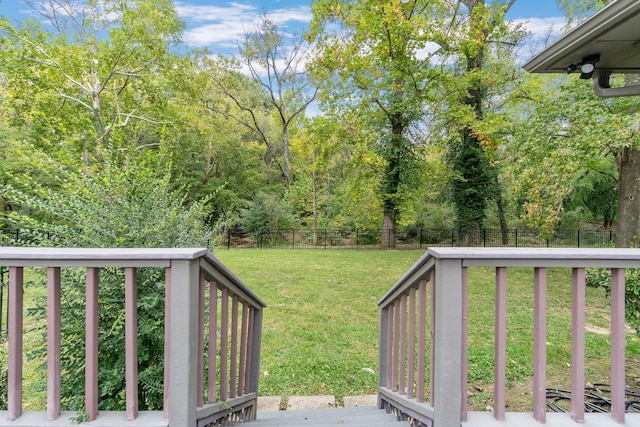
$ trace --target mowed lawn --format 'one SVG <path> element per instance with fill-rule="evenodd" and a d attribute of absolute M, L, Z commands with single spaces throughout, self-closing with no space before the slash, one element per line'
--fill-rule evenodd
<path fill-rule="evenodd" d="M 260 387 L 260 395 L 308 395 L 331 394 L 340 399 L 344 396 L 374 393 L 377 386 L 378 340 L 378 301 L 422 255 L 424 251 L 284 250 L 257 250 L 217 250 L 214 254 L 268 304 L 264 316 Z M 507 373 L 509 410 L 527 410 L 531 408 L 533 333 L 533 269 L 509 269 L 508 274 L 508 324 Z M 469 399 L 473 408 L 482 410 L 491 405 L 493 381 L 493 354 L 495 287 L 495 269 L 475 268 L 469 270 L 470 291 L 469 326 Z M 553 269 L 548 272 L 548 353 L 549 387 L 570 388 L 571 336 L 571 270 Z M 609 303 L 603 290 L 587 289 L 586 375 L 589 382 L 607 382 L 609 378 Z M 627 331 L 627 385 L 640 391 L 640 343 L 634 331 Z"/>
<path fill-rule="evenodd" d="M 261 395 L 311 395 L 330 394 L 339 397 L 374 392 L 377 386 L 378 311 L 377 303 L 386 292 L 422 255 L 424 251 L 290 250 L 218 250 L 213 254 L 268 304 L 264 314 L 260 388 Z"/>

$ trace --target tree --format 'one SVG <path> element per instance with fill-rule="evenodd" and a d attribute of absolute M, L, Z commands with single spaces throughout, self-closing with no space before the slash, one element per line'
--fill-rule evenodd
<path fill-rule="evenodd" d="M 509 60 L 512 56 L 511 50 L 519 41 L 521 30 L 508 28 L 504 21 L 504 16 L 516 1 L 487 3 L 483 0 L 461 0 L 462 5 L 466 8 L 467 16 L 460 15 L 461 38 L 452 41 L 460 58 L 459 90 L 452 93 L 461 95 L 450 99 L 449 106 L 454 116 L 453 122 L 458 126 L 457 132 L 452 132 L 448 160 L 453 173 L 451 181 L 453 199 L 456 215 L 456 227 L 462 231 L 462 245 L 470 245 L 478 241 L 488 205 L 491 200 L 496 200 L 501 228 L 506 229 L 501 187 L 498 182 L 498 172 L 489 157 L 497 144 L 494 129 L 502 126 L 500 115 L 487 113 L 490 100 L 506 90 L 509 81 L 513 78 L 515 66 Z M 496 66 L 496 61 L 507 62 L 506 66 Z M 491 62 L 491 55 L 501 58 Z"/>
<path fill-rule="evenodd" d="M 318 49 L 312 68 L 323 84 L 320 99 L 334 117 L 344 117 L 350 109 L 359 120 L 357 126 L 372 133 L 377 152 L 385 164 L 379 182 L 383 209 L 382 244 L 388 246 L 394 242 L 393 234 L 403 197 L 403 187 L 412 185 L 417 176 L 414 147 L 409 130 L 418 122 L 428 101 L 433 100 L 443 74 L 446 52 L 433 50 L 433 42 L 445 40 L 449 35 L 449 15 L 443 2 L 436 2 L 419 0 L 407 2 L 392 0 L 361 0 L 356 2 L 340 0 L 319 0 L 312 5 L 314 16 L 309 37 L 317 43 Z M 336 23 L 341 27 L 337 33 L 324 32 L 328 23 Z"/>
<path fill-rule="evenodd" d="M 240 44 L 240 54 L 235 60 L 228 62 L 229 67 L 239 69 L 244 68 L 248 71 L 249 77 L 255 86 L 265 93 L 263 104 L 254 102 L 262 97 L 253 95 L 247 99 L 239 95 L 236 85 L 237 77 L 232 74 L 224 76 L 213 74 L 212 76 L 220 91 L 238 108 L 233 113 L 223 105 L 216 103 L 207 103 L 207 108 L 236 121 L 249 129 L 267 146 L 272 157 L 280 169 L 285 186 L 289 188 L 293 179 L 289 152 L 291 128 L 304 113 L 306 109 L 316 98 L 317 90 L 313 85 L 307 73 L 305 63 L 306 57 L 305 44 L 302 38 L 290 43 L 275 23 L 266 16 L 262 16 L 259 29 L 245 34 L 245 38 Z M 273 110 L 274 120 L 278 125 L 277 132 L 271 132 L 268 124 L 259 120 L 260 110 L 268 106 Z"/>
<path fill-rule="evenodd" d="M 43 18 L 45 25 L 34 19 L 14 27 L 7 21 L 3 21 L 0 28 L 3 45 L 11 48 L 12 56 L 6 55 L 3 67 L 13 90 L 13 103 L 21 120 L 35 124 L 42 142 L 61 141 L 67 148 L 67 155 L 80 150 L 87 165 L 92 157 L 101 158 L 106 152 L 117 153 L 119 149 L 137 139 L 124 137 L 118 133 L 135 122 L 160 123 L 150 112 L 149 102 L 158 105 L 158 92 L 154 92 L 150 80 L 162 70 L 170 53 L 171 46 L 179 40 L 182 25 L 170 0 L 137 0 L 130 2 L 114 0 L 80 3 L 69 0 L 53 0 L 41 3 L 34 0 L 27 3 Z"/>

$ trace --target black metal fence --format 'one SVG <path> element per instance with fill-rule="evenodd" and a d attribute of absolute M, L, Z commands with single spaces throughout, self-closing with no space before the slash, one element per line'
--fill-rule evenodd
<path fill-rule="evenodd" d="M 485 229 L 469 231 L 456 229 L 414 229 L 378 230 L 357 229 L 353 230 L 339 230 L 321 229 L 314 234 L 313 230 L 305 229 L 277 230 L 259 233 L 251 233 L 234 230 L 219 232 L 211 246 L 218 248 L 235 249 L 245 248 L 280 249 L 424 249 L 430 246 L 439 246 L 456 247 L 460 246 L 491 247 L 604 247 L 614 246 L 615 232 L 607 230 L 559 230 L 550 238 L 542 237 L 538 231 L 530 229 Z"/>
<path fill-rule="evenodd" d="M 275 230 L 267 232 L 251 233 L 236 229 L 220 232 L 214 236 L 211 247 L 222 249 L 258 248 L 267 249 L 275 248 L 304 249 L 425 249 L 430 246 L 458 247 L 463 246 L 488 247 L 609 247 L 614 245 L 616 232 L 609 230 L 557 230 L 551 238 L 543 237 L 538 231 L 531 229 L 486 229 L 476 230 L 411 228 L 390 230 L 360 229 L 346 230 L 320 229 L 315 233 L 310 229 Z M 28 245 L 36 235 L 41 239 L 52 239 L 49 235 L 24 229 L 0 229 L 0 246 L 17 246 Z"/>

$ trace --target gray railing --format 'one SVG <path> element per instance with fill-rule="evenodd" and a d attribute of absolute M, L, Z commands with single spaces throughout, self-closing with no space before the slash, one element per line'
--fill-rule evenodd
<path fill-rule="evenodd" d="M 250 420 L 256 417 L 262 316 L 265 305 L 257 296 L 205 249 L 77 249 L 0 247 L 0 265 L 9 267 L 8 320 L 8 382 L 7 411 L 0 411 L 0 426 L 33 425 L 75 426 L 78 422 L 73 419 L 75 412 L 62 410 L 60 385 L 63 374 L 60 367 L 61 341 L 61 269 L 86 269 L 86 328 L 84 409 L 87 421 L 95 421 L 102 426 L 138 425 L 151 426 L 186 426 L 216 425 L 235 420 Z M 165 270 L 164 363 L 164 411 L 138 411 L 138 365 L 136 272 L 137 268 L 156 268 Z M 124 268 L 123 290 L 125 297 L 122 312 L 125 322 L 125 370 L 122 374 L 122 383 L 126 385 L 126 409 L 121 412 L 98 411 L 98 357 L 99 271 L 104 268 Z M 25 305 L 24 294 L 25 270 L 34 269 L 29 275 L 33 276 L 46 267 L 47 309 L 47 412 L 24 412 L 23 393 L 23 365 L 24 318 Z"/>
<path fill-rule="evenodd" d="M 379 407 L 395 412 L 404 419 L 412 418 L 417 426 L 458 427 L 465 421 L 467 426 L 482 425 L 528 425 L 547 422 L 551 425 L 573 425 L 587 421 L 599 426 L 640 425 L 640 414 L 625 414 L 625 268 L 640 268 L 640 249 L 539 249 L 431 248 L 380 301 Z M 507 269 L 514 267 L 532 267 L 534 318 L 532 342 L 534 347 L 533 362 L 532 413 L 506 413 L 506 330 Z M 468 376 L 468 308 L 469 304 L 468 287 L 468 267 L 492 267 L 496 269 L 495 309 L 493 414 L 467 410 Z M 588 266 L 611 269 L 611 346 L 610 350 L 611 414 L 585 414 L 584 396 L 585 384 L 585 270 Z M 547 289 L 546 270 L 549 266 L 572 269 L 572 278 L 571 400 L 570 414 L 546 413 L 547 365 L 546 361 L 547 307 Z"/>

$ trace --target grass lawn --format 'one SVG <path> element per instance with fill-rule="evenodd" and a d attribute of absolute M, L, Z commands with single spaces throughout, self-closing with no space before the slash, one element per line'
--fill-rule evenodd
<path fill-rule="evenodd" d="M 347 395 L 375 393 L 377 385 L 378 310 L 377 303 L 384 294 L 422 255 L 422 251 L 270 250 L 219 250 L 214 254 L 266 302 L 261 365 L 260 394 L 265 395 L 302 395 L 333 394 L 339 399 Z M 533 316 L 533 269 L 509 269 L 508 274 L 508 326 L 507 373 L 509 410 L 530 410 L 532 406 Z M 470 268 L 469 349 L 469 399 L 473 408 L 483 410 L 492 403 L 493 371 L 495 270 L 487 268 Z M 550 387 L 570 389 L 571 335 L 571 270 L 553 269 L 548 272 L 548 375 Z M 586 374 L 588 382 L 609 382 L 609 305 L 603 290 L 588 289 L 587 293 Z M 627 336 L 627 385 L 640 390 L 640 343 L 637 336 L 630 332 Z"/>
<path fill-rule="evenodd" d="M 377 303 L 384 294 L 422 255 L 424 251 L 288 250 L 220 250 L 213 253 L 268 304 L 264 314 L 260 388 L 261 395 L 308 395 L 331 394 L 339 397 L 375 392 L 377 385 L 378 310 Z"/>

